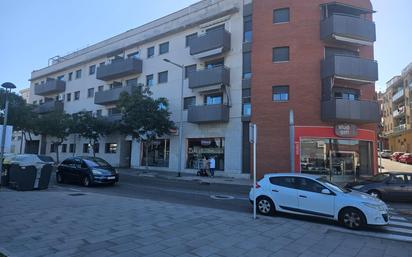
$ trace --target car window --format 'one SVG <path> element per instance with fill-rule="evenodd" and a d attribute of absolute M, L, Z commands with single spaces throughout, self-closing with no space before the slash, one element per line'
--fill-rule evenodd
<path fill-rule="evenodd" d="M 397 175 L 392 175 L 389 181 L 392 184 L 403 184 L 407 183 L 405 181 L 405 176 L 403 174 L 399 174 Z"/>
<path fill-rule="evenodd" d="M 81 167 L 81 160 L 79 159 L 74 159 L 74 166 L 77 167 Z"/>
<path fill-rule="evenodd" d="M 104 160 L 100 158 L 91 158 L 89 159 L 84 159 L 84 163 L 85 161 L 89 167 L 110 167 L 110 164 Z"/>
<path fill-rule="evenodd" d="M 284 177 L 270 177 L 269 179 L 271 183 L 271 184 L 283 187 L 292 188 L 296 188 L 295 181 L 296 178 L 294 177 L 282 176 Z"/>
<path fill-rule="evenodd" d="M 74 162 L 73 161 L 72 159 L 67 159 L 63 161 L 62 164 L 65 165 L 70 165 Z"/>
<path fill-rule="evenodd" d="M 312 192 L 319 193 L 324 189 L 326 189 L 324 186 L 317 182 L 307 178 L 298 178 L 298 187 L 300 190 Z"/>

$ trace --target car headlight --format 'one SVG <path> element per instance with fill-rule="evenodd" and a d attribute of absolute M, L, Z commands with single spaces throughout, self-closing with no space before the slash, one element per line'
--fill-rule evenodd
<path fill-rule="evenodd" d="M 104 174 L 100 171 L 96 169 L 92 169 L 93 176 L 94 175 L 101 175 Z"/>
<path fill-rule="evenodd" d="M 358 189 L 362 189 L 365 185 L 355 185 L 357 186 L 353 186 L 352 188 L 358 190 Z"/>
<path fill-rule="evenodd" d="M 372 208 L 379 211 L 385 211 L 386 209 L 386 207 L 384 205 L 374 204 L 366 202 L 363 202 L 364 205 L 370 208 Z"/>

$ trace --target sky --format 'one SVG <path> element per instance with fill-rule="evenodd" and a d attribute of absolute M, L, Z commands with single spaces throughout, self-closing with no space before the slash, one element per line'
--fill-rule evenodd
<path fill-rule="evenodd" d="M 106 39 L 181 9 L 199 0 L 57 0 L 0 0 L 0 9 L 2 13 L 0 17 L 0 53 L 2 57 L 0 64 L 0 83 L 7 81 L 13 82 L 19 90 L 28 87 L 31 71 L 42 68 L 47 66 L 49 58 L 58 55 L 62 56 L 66 54 Z M 412 62 L 412 20 L 410 14 L 412 7 L 412 0 L 372 0 L 373 8 L 377 11 L 374 17 L 377 29 L 377 40 L 375 44 L 375 58 L 379 64 L 379 80 L 376 84 L 377 91 L 386 89 L 385 83 L 394 76 L 400 74 L 402 69 Z"/>

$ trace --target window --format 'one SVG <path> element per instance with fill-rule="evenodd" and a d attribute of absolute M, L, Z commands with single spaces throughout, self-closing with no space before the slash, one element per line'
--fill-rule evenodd
<path fill-rule="evenodd" d="M 243 42 L 248 43 L 248 42 L 252 42 L 252 17 L 250 14 L 249 16 L 245 16 L 244 19 L 243 30 L 244 28 Z"/>
<path fill-rule="evenodd" d="M 150 58 L 154 56 L 154 54 L 155 48 L 153 47 L 149 47 L 147 50 L 147 58 Z"/>
<path fill-rule="evenodd" d="M 217 59 L 206 62 L 205 61 L 205 66 L 207 69 L 211 69 L 217 67 L 224 66 L 224 58 L 220 58 L 222 59 Z"/>
<path fill-rule="evenodd" d="M 159 55 L 161 55 L 169 52 L 169 42 L 166 42 L 159 45 Z"/>
<path fill-rule="evenodd" d="M 224 154 L 225 156 L 225 138 L 221 137 L 216 138 L 187 138 L 187 148 L 186 150 L 187 154 L 187 158 L 186 167 L 190 169 L 198 169 L 202 164 L 202 160 L 204 156 L 208 159 L 214 157 L 216 166 L 216 170 L 224 170 L 225 159 Z"/>
<path fill-rule="evenodd" d="M 117 144 L 115 143 L 106 143 L 105 148 L 105 153 L 108 153 L 113 154 L 117 152 Z"/>
<path fill-rule="evenodd" d="M 108 109 L 108 114 L 109 116 L 114 115 L 120 114 L 121 113 L 120 109 L 119 109 L 115 107 L 111 108 Z"/>
<path fill-rule="evenodd" d="M 188 78 L 189 73 L 194 72 L 196 71 L 197 67 L 197 65 L 195 64 L 193 65 L 185 66 L 185 78 Z"/>
<path fill-rule="evenodd" d="M 51 143 L 50 148 L 50 152 L 52 153 L 56 152 L 56 145 L 53 143 Z"/>
<path fill-rule="evenodd" d="M 185 97 L 184 100 L 184 108 L 185 110 L 189 108 L 187 107 L 194 106 L 195 106 L 196 101 L 196 97 L 194 96 L 192 97 Z"/>
<path fill-rule="evenodd" d="M 76 79 L 82 78 L 81 77 L 82 70 L 77 70 L 75 76 Z"/>
<path fill-rule="evenodd" d="M 68 80 L 71 81 L 72 79 L 73 72 L 69 72 L 71 73 L 68 73 Z"/>
<path fill-rule="evenodd" d="M 63 81 L 64 79 L 64 75 L 60 75 L 62 76 L 58 76 L 57 79 L 58 80 Z"/>
<path fill-rule="evenodd" d="M 75 151 L 76 145 L 74 144 L 70 144 L 69 148 L 69 152 L 72 153 L 76 152 Z"/>
<path fill-rule="evenodd" d="M 89 67 L 89 75 L 91 75 L 95 74 L 96 69 L 96 65 L 92 65 L 90 66 Z"/>
<path fill-rule="evenodd" d="M 110 85 L 110 89 L 122 88 L 120 87 L 124 86 L 122 84 L 122 82 L 119 82 L 115 81 L 111 84 Z"/>
<path fill-rule="evenodd" d="M 104 66 L 105 64 L 105 62 L 102 62 L 98 65 L 100 66 Z"/>
<path fill-rule="evenodd" d="M 98 92 L 100 92 L 104 90 L 104 86 L 102 85 L 100 86 L 98 86 Z"/>
<path fill-rule="evenodd" d="M 218 30 L 225 29 L 225 24 L 222 24 L 206 29 L 206 33 L 211 32 Z"/>
<path fill-rule="evenodd" d="M 67 152 L 67 144 L 62 144 L 62 151 L 60 152 L 65 153 Z"/>
<path fill-rule="evenodd" d="M 251 77 L 251 52 L 244 52 L 243 55 L 243 68 L 242 66 L 243 72 L 243 79 L 250 79 Z"/>
<path fill-rule="evenodd" d="M 94 88 L 89 88 L 88 90 L 87 97 L 90 98 L 94 97 Z"/>
<path fill-rule="evenodd" d="M 220 94 L 216 94 L 206 95 L 204 99 L 204 103 L 205 105 L 209 105 L 222 104 L 223 100 L 223 96 L 220 92 Z"/>
<path fill-rule="evenodd" d="M 185 46 L 188 47 L 190 44 L 191 40 L 195 39 L 195 37 L 196 39 L 198 34 L 196 33 L 194 33 L 186 36 Z"/>
<path fill-rule="evenodd" d="M 132 79 L 126 80 L 126 86 L 133 87 L 131 86 L 136 86 L 138 85 L 138 81 L 137 78 Z"/>
<path fill-rule="evenodd" d="M 296 179 L 295 177 L 281 176 L 279 177 L 270 177 L 269 179 L 271 184 L 283 187 L 292 188 L 296 188 Z"/>
<path fill-rule="evenodd" d="M 101 117 L 102 115 L 102 110 L 96 110 L 96 115 L 97 117 Z"/>
<path fill-rule="evenodd" d="M 338 99 L 351 100 L 358 100 L 359 98 L 359 90 L 352 89 L 346 88 L 335 88 L 334 95 L 334 97 Z"/>
<path fill-rule="evenodd" d="M 142 155 L 141 164 L 142 166 L 147 164 L 148 166 L 159 167 L 168 167 L 169 165 L 170 142 L 170 140 L 168 139 L 158 139 L 160 140 L 155 140 L 149 145 L 145 145 L 147 144 L 143 142 L 142 147 L 143 145 L 142 149 L 146 149 L 147 146 L 148 148 L 147 152 L 146 150 L 142 151 Z"/>
<path fill-rule="evenodd" d="M 251 105 L 250 98 L 251 90 L 249 89 L 242 89 L 242 115 L 245 116 L 250 116 L 251 114 Z"/>
<path fill-rule="evenodd" d="M 300 190 L 312 192 L 319 193 L 321 193 L 323 189 L 327 189 L 324 186 L 312 180 L 305 178 L 297 178 L 297 181 L 298 187 Z"/>
<path fill-rule="evenodd" d="M 161 83 L 167 83 L 168 81 L 168 71 L 166 71 L 158 73 L 158 81 L 159 85 Z"/>
<path fill-rule="evenodd" d="M 273 47 L 272 57 L 272 61 L 275 62 L 282 62 L 289 61 L 289 47 L 275 47 L 274 49 Z"/>
<path fill-rule="evenodd" d="M 140 52 L 138 51 L 131 53 L 127 55 L 128 58 L 137 59 L 139 58 L 140 54 Z"/>
<path fill-rule="evenodd" d="M 272 89 L 272 100 L 275 101 L 288 101 L 289 99 L 289 86 L 273 86 Z"/>
<path fill-rule="evenodd" d="M 273 12 L 273 23 L 282 23 L 289 22 L 290 20 L 290 9 L 288 8 L 283 8 L 281 9 L 275 9 Z"/>
<path fill-rule="evenodd" d="M 99 153 L 99 149 L 100 147 L 99 143 L 95 143 L 93 147 L 94 149 L 94 153 Z"/>
<path fill-rule="evenodd" d="M 152 74 L 148 75 L 146 77 L 146 86 L 153 86 L 154 84 L 154 75 Z"/>
<path fill-rule="evenodd" d="M 66 98 L 67 102 L 71 101 L 71 93 L 67 93 L 66 96 Z"/>
<path fill-rule="evenodd" d="M 390 184 L 404 184 L 406 183 L 405 178 L 403 174 L 399 174 L 395 175 L 391 175 L 389 181 Z"/>
<path fill-rule="evenodd" d="M 89 153 L 89 149 L 90 145 L 88 143 L 84 143 L 86 144 L 83 144 L 83 153 Z"/>
<path fill-rule="evenodd" d="M 80 96 L 80 91 L 76 91 L 75 93 L 74 91 L 74 100 L 79 100 Z"/>

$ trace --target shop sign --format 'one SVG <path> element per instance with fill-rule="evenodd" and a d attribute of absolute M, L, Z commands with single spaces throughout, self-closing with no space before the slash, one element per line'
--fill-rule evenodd
<path fill-rule="evenodd" d="M 335 132 L 336 136 L 341 137 L 346 137 L 344 138 L 352 137 L 356 137 L 357 135 L 357 129 L 356 125 L 352 124 L 338 124 L 336 125 L 335 126 Z"/>

